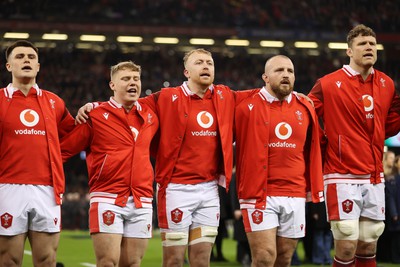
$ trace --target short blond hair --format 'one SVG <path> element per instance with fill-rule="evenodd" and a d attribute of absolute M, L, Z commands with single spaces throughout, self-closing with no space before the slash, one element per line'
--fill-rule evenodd
<path fill-rule="evenodd" d="M 117 71 L 118 73 L 118 71 L 127 69 L 133 71 L 138 71 L 140 75 L 141 73 L 141 66 L 134 63 L 135 62 L 129 61 L 124 61 L 110 67 L 110 74 L 111 80 Z"/>
<path fill-rule="evenodd" d="M 192 54 L 197 53 L 201 53 L 206 54 L 212 57 L 212 53 L 202 48 L 197 48 L 199 49 L 194 49 L 187 52 L 185 54 L 183 58 L 184 65 L 186 68 L 186 64 L 188 60 L 188 59 Z"/>
<path fill-rule="evenodd" d="M 376 38 L 376 34 L 371 28 L 364 25 L 364 24 L 360 24 L 356 26 L 351 30 L 350 30 L 347 36 L 347 41 L 348 47 L 351 47 L 352 44 L 354 39 L 360 35 L 363 36 L 371 36 L 375 38 Z"/>

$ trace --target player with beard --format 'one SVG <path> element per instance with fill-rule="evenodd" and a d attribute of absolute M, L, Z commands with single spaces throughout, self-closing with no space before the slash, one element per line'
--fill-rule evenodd
<path fill-rule="evenodd" d="M 297 96 L 293 91 L 295 77 L 293 63 L 287 56 L 279 55 L 268 59 L 265 65 L 265 71 L 262 77 L 266 85 L 256 94 L 244 100 L 236 106 L 235 117 L 235 125 L 237 156 L 237 190 L 245 228 L 251 249 L 252 258 L 254 266 L 290 266 L 291 260 L 299 238 L 305 237 L 305 204 L 307 194 L 314 203 L 324 201 L 323 193 L 322 169 L 318 130 L 318 121 L 312 105 L 305 99 Z"/>
<path fill-rule="evenodd" d="M 335 245 L 335 256 L 333 266 L 377 266 L 375 257 L 377 241 L 384 228 L 385 212 L 384 179 L 382 161 L 385 136 L 390 135 L 390 127 L 394 126 L 395 130 L 391 132 L 397 134 L 399 123 L 398 114 L 390 110 L 400 107 L 398 104 L 393 80 L 385 74 L 373 68 L 377 58 L 377 49 L 376 34 L 372 29 L 361 24 L 356 26 L 348 33 L 347 38 L 348 47 L 347 52 L 350 62 L 342 68 L 319 79 L 312 89 L 309 96 L 313 100 L 317 114 L 323 121 L 325 127 L 326 145 L 324 156 L 324 179 L 327 210 Z M 393 113 L 396 120 L 391 120 Z"/>
<path fill-rule="evenodd" d="M 183 266 L 186 248 L 188 250 L 190 265 L 196 267 L 209 266 L 211 251 L 216 236 L 220 209 L 217 183 L 224 187 L 228 186 L 232 175 L 234 111 L 235 104 L 259 91 L 253 90 L 236 92 L 224 85 L 213 85 L 215 72 L 214 61 L 210 52 L 203 49 L 195 49 L 186 53 L 183 59 L 184 65 L 184 74 L 187 79 L 181 86 L 170 88 L 164 88 L 160 91 L 140 100 L 150 106 L 158 114 L 160 121 L 160 132 L 159 139 L 155 141 L 157 147 L 156 160 L 156 181 L 158 185 L 158 216 L 163 244 L 163 266 Z M 87 104 L 78 111 L 77 121 L 83 123 L 87 117 L 86 113 L 98 104 Z"/>

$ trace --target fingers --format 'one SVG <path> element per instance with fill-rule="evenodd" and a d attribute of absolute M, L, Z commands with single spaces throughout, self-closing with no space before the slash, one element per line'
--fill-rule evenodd
<path fill-rule="evenodd" d="M 88 118 L 89 118 L 88 113 L 92 112 L 93 106 L 91 103 L 87 103 L 79 109 L 77 114 L 75 118 L 75 124 L 81 124 L 86 123 Z"/>

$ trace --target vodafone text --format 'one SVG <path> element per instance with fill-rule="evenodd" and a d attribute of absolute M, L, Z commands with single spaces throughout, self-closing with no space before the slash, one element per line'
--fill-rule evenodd
<path fill-rule="evenodd" d="M 193 137 L 194 136 L 217 136 L 217 131 L 210 131 L 206 130 L 203 130 L 199 131 L 191 131 Z"/>
<path fill-rule="evenodd" d="M 296 144 L 292 143 L 289 143 L 285 141 L 283 142 L 277 141 L 279 142 L 269 143 L 268 146 L 271 147 L 279 147 L 292 148 L 296 148 Z"/>
<path fill-rule="evenodd" d="M 46 131 L 42 130 L 26 129 L 20 129 L 18 130 L 14 130 L 16 135 L 44 135 L 42 136 L 46 135 Z"/>

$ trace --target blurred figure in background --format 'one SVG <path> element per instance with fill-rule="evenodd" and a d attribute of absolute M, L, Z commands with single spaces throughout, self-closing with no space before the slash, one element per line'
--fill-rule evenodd
<path fill-rule="evenodd" d="M 313 264 L 324 265 L 328 265 L 332 264 L 332 258 L 330 254 L 332 247 L 333 238 L 327 218 L 325 204 L 324 202 L 320 203 L 309 203 L 310 207 L 310 214 L 312 223 L 308 226 L 313 228 L 312 261 Z"/>

